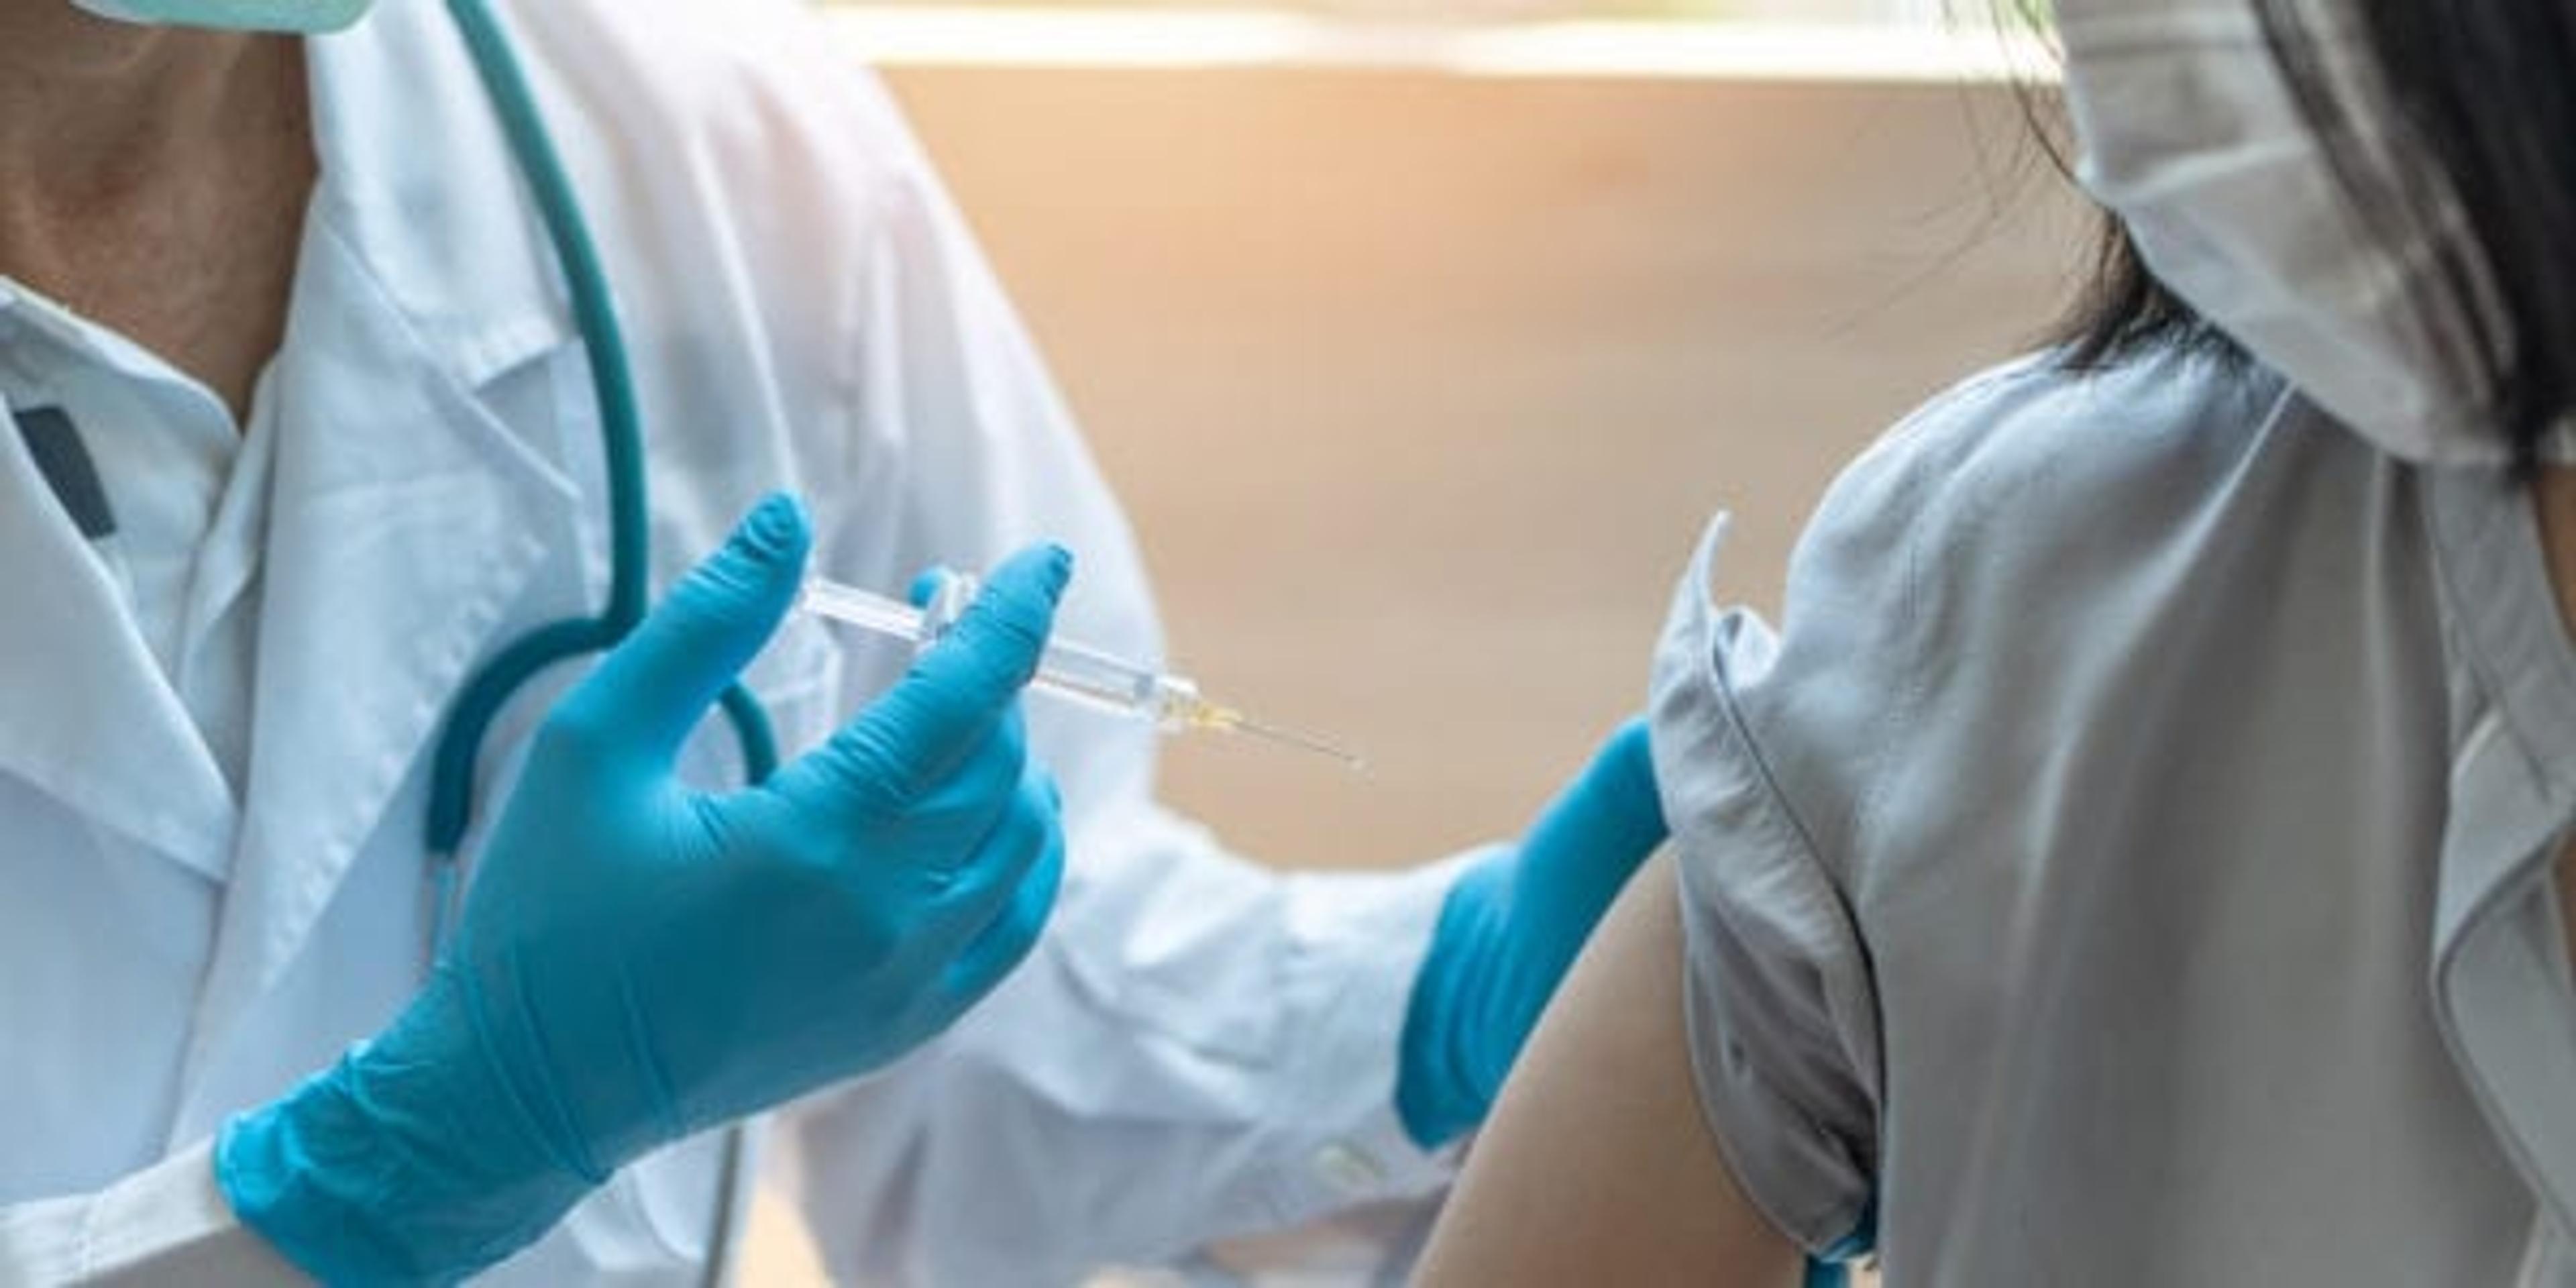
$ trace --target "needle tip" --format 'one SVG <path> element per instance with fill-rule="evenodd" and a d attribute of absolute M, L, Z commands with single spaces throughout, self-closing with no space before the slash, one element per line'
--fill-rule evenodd
<path fill-rule="evenodd" d="M 1262 738 L 1277 744 L 1291 747 L 1337 761 L 1352 772 L 1363 772 L 1367 766 L 1365 759 L 1356 753 L 1326 740 L 1284 728 L 1255 721 L 1231 711 L 1225 726 L 1234 731 Z"/>

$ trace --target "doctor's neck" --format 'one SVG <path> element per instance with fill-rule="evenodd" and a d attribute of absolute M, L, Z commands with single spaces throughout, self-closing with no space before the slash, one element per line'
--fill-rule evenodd
<path fill-rule="evenodd" d="M 90 203 L 130 188 L 149 188 L 152 175 L 224 163 L 223 134 L 243 131 L 242 112 L 295 55 L 292 43 L 280 38 L 138 26 L 99 19 L 61 0 L 0 0 L 0 171 L 12 205 L 33 194 L 55 205 Z"/>
<path fill-rule="evenodd" d="M 242 415 L 257 373 L 279 342 L 292 263 L 315 173 L 301 45 L 290 38 L 130 25 L 95 18 L 63 0 L 0 0 L 0 273 L 121 331 L 203 381 Z"/>

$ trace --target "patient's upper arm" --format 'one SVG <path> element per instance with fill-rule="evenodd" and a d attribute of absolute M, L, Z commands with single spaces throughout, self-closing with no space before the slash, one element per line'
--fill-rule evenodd
<path fill-rule="evenodd" d="M 1643 871 L 1605 922 L 1542 1022 L 1469 1156 L 1464 1177 L 1437 1230 L 1420 1278 L 1425 1285 L 1703 1284 L 1794 1285 L 1801 1263 L 1796 1249 L 1748 1202 L 1708 1132 L 1695 1090 L 1685 1028 L 1682 928 L 1672 867 L 1661 860 Z"/>

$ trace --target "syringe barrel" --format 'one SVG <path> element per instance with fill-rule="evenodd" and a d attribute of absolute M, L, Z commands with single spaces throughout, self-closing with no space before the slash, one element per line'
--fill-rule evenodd
<path fill-rule="evenodd" d="M 1101 712 L 1146 720 L 1173 732 L 1184 726 L 1200 702 L 1197 687 L 1187 679 L 1164 673 L 1147 664 L 1127 659 L 1069 640 L 1054 638 L 1046 645 L 1031 687 Z M 926 614 L 926 639 L 944 634 L 972 601 L 979 585 L 971 576 L 951 575 L 944 579 Z"/>
<path fill-rule="evenodd" d="M 804 610 L 882 635 L 921 645 L 936 632 L 925 627 L 923 611 L 898 601 L 819 578 L 809 578 L 801 588 L 797 605 Z"/>
<path fill-rule="evenodd" d="M 1057 640 L 1046 646 L 1032 687 L 1101 711 L 1146 720 L 1173 731 L 1179 729 L 1198 700 L 1197 688 L 1191 682 L 1073 642 Z"/>

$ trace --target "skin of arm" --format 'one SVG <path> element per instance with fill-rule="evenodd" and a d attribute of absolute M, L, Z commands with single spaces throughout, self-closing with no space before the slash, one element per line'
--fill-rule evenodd
<path fill-rule="evenodd" d="M 2576 637 L 2576 467 L 2545 466 L 2534 481 L 2534 507 L 2541 533 L 2544 555 L 2562 624 Z M 2554 871 L 2560 917 L 2569 942 L 2576 943 L 2576 843 L 2571 843 L 2559 854 Z"/>
<path fill-rule="evenodd" d="M 1659 860 L 1641 872 L 1606 918 L 1536 1031 L 1468 1158 L 1462 1179 L 1438 1226 L 1416 1282 L 1430 1288 L 1568 1284 L 1687 1284 L 1782 1288 L 1798 1283 L 1803 1259 L 1743 1194 L 1701 1115 L 1685 1035 L 1683 943 L 1676 878 L 1670 860 Z"/>

